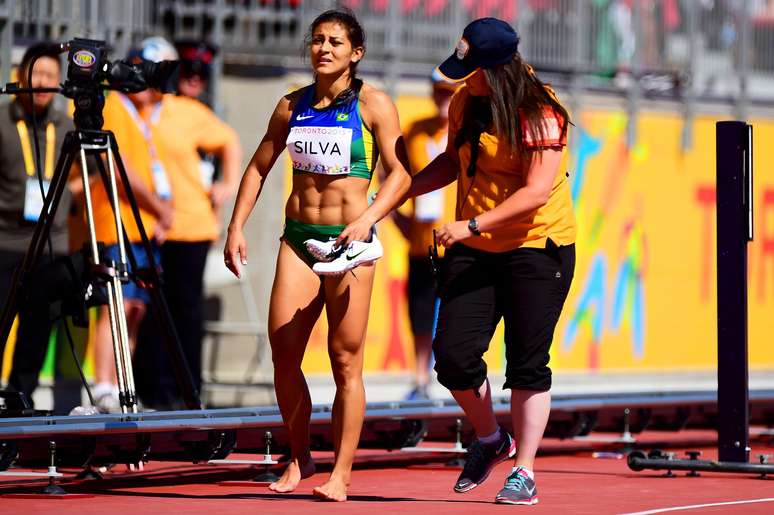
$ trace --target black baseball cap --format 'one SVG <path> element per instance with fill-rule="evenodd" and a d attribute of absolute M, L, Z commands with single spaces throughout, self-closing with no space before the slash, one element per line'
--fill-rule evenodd
<path fill-rule="evenodd" d="M 453 81 L 463 81 L 481 68 L 492 68 L 509 62 L 518 50 L 519 36 L 515 30 L 506 22 L 495 18 L 488 17 L 478 19 L 467 25 L 453 55 L 448 58 L 438 67 L 438 71 L 446 78 Z"/>
<path fill-rule="evenodd" d="M 206 42 L 195 40 L 177 40 L 174 44 L 180 56 L 180 65 L 182 76 L 198 75 L 204 78 L 209 78 L 211 71 L 211 63 L 217 51 L 217 47 Z"/>

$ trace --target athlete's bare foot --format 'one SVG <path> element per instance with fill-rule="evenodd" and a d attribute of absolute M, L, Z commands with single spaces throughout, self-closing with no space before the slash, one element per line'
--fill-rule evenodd
<path fill-rule="evenodd" d="M 313 489 L 313 494 L 318 498 L 325 501 L 341 502 L 346 501 L 348 484 L 342 480 L 337 478 L 331 477 L 327 482 Z"/>
<path fill-rule="evenodd" d="M 283 474 L 277 481 L 270 484 L 268 488 L 273 491 L 280 493 L 285 493 L 294 491 L 297 487 L 300 481 L 311 476 L 315 473 L 315 465 L 310 455 L 301 463 L 298 458 L 294 458 L 288 465 Z"/>

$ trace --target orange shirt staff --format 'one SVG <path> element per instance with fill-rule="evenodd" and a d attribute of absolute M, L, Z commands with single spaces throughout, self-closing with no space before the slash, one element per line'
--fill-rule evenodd
<path fill-rule="evenodd" d="M 518 52 L 519 35 L 504 21 L 485 17 L 467 25 L 453 55 L 438 67 L 447 78 L 465 83 L 450 105 L 450 131 L 447 149 L 413 179 L 410 195 L 418 195 L 457 180 L 457 221 L 443 225 L 437 232 L 438 242 L 446 247 L 440 289 L 441 302 L 434 348 L 439 382 L 447 387 L 468 416 L 478 437 L 469 449 L 465 467 L 453 488 L 461 494 L 482 484 L 497 463 L 515 456 L 514 468 L 494 501 L 507 504 L 536 504 L 537 492 L 532 470 L 536 451 L 549 416 L 551 377 L 548 361 L 553 333 L 570 286 L 575 263 L 575 224 L 566 174 L 559 171 L 570 117 L 551 89 L 541 82 Z M 498 425 L 493 413 L 486 364 L 482 358 L 500 318 L 505 322 L 506 374 L 505 388 L 511 389 L 511 412 L 518 443 Z"/>

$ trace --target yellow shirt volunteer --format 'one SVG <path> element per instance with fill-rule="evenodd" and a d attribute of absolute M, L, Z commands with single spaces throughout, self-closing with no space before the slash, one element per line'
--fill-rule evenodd
<path fill-rule="evenodd" d="M 517 156 L 513 156 L 507 143 L 500 143 L 496 135 L 485 132 L 481 135 L 476 171 L 473 177 L 468 177 L 467 170 L 470 159 L 470 143 L 465 143 L 458 150 L 454 145 L 456 134 L 461 129 L 466 102 L 470 95 L 464 85 L 452 99 L 449 112 L 450 122 L 447 151 L 450 156 L 458 158 L 460 171 L 457 183 L 457 220 L 468 220 L 494 208 L 526 183 L 526 170 L 521 165 Z M 481 236 L 465 240 L 465 246 L 491 252 L 502 252 L 522 247 L 543 248 L 549 237 L 559 246 L 575 243 L 576 225 L 572 206 L 570 185 L 566 173 L 560 170 L 557 174 L 547 203 L 533 212 L 526 213 L 506 227 L 489 232 L 482 232 Z M 524 130 L 527 148 L 565 147 L 567 137 L 561 137 L 561 118 L 551 110 L 547 110 L 545 115 L 546 141 L 532 141 Z"/>
<path fill-rule="evenodd" d="M 163 151 L 161 157 L 171 186 L 174 211 L 173 224 L 167 236 L 168 240 L 191 242 L 216 240 L 219 235 L 219 225 L 210 202 L 209 193 L 203 182 L 200 171 L 200 157 L 198 150 L 215 153 L 238 137 L 234 130 L 224 123 L 205 105 L 199 101 L 191 98 L 165 95 L 159 120 L 153 127 L 155 141 Z"/>

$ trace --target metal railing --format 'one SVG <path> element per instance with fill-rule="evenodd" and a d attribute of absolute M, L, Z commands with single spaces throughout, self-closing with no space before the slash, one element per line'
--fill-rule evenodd
<path fill-rule="evenodd" d="M 685 120 L 682 146 L 691 147 L 691 123 L 698 102 L 707 101 L 732 103 L 739 119 L 746 119 L 750 102 L 774 103 L 774 0 L 750 0 L 702 2 L 694 0 L 348 0 L 158 0 L 157 5 L 162 30 L 171 37 L 198 37 L 211 40 L 223 49 L 216 66 L 223 62 L 298 68 L 305 65 L 299 58 L 305 31 L 318 13 L 337 4 L 352 7 L 367 32 L 367 54 L 359 70 L 380 75 L 388 92 L 394 95 L 400 79 L 406 77 L 426 77 L 439 62 L 450 55 L 466 23 L 480 16 L 497 16 L 516 27 L 521 37 L 520 52 L 555 85 L 570 91 L 568 102 L 578 108 L 582 92 L 591 90 L 625 97 L 628 120 L 627 140 L 631 143 L 636 139 L 637 114 L 644 97 L 668 98 L 680 102 Z"/>
<path fill-rule="evenodd" d="M 76 36 L 106 39 L 114 46 L 116 56 L 122 56 L 131 44 L 148 35 L 161 34 L 171 38 L 200 38 L 217 44 L 222 50 L 214 71 L 219 72 L 222 63 L 300 67 L 304 33 L 315 16 L 334 5 L 346 5 L 355 11 L 367 31 L 367 57 L 361 67 L 362 71 L 382 74 L 390 90 L 401 77 L 427 75 L 434 65 L 450 54 L 465 24 L 478 16 L 498 16 L 512 23 L 521 34 L 521 52 L 539 68 L 557 73 L 578 88 L 604 88 L 622 93 L 638 87 L 647 90 L 673 90 L 679 86 L 682 93 L 693 97 L 722 97 L 743 103 L 751 99 L 774 100 L 774 0 L 751 0 L 703 2 L 692 0 L 358 0 L 134 0 L 0 0 L 0 74 L 8 79 L 11 45 L 42 38 L 64 40 Z"/>

